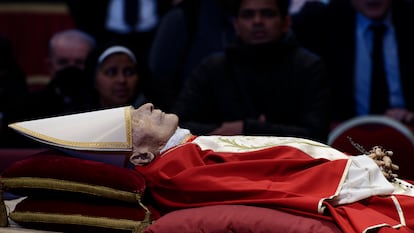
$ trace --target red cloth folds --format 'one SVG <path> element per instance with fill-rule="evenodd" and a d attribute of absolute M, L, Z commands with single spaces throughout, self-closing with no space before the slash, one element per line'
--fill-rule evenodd
<path fill-rule="evenodd" d="M 385 226 L 378 232 L 385 233 L 413 233 L 414 231 L 410 229 L 414 227 L 413 217 L 409 217 L 408 215 L 414 207 L 414 198 L 401 195 L 395 195 L 401 205 L 403 214 L 407 217 L 405 220 L 408 227 L 391 228 L 400 225 L 400 219 L 395 205 L 391 197 L 389 196 L 384 197 L 376 196 L 371 197 L 359 202 L 336 207 L 327 204 L 329 211 L 339 226 L 346 232 L 363 232 L 375 226 Z"/>
<path fill-rule="evenodd" d="M 187 143 L 167 152 L 147 166 L 135 168 L 147 177 L 147 185 L 157 202 L 162 207 L 169 210 L 191 207 L 221 204 L 246 204 L 269 205 L 295 209 L 312 213 L 318 213 L 318 205 L 321 199 L 328 198 L 336 193 L 346 167 L 348 160 L 337 160 L 326 163 L 326 159 L 315 159 L 295 148 L 287 146 L 279 146 L 251 152 L 241 153 L 222 153 L 209 150 L 203 151 L 196 145 L 192 143 Z"/>
<path fill-rule="evenodd" d="M 193 143 L 186 143 L 168 151 L 163 154 L 147 166 L 139 166 L 135 168 L 146 176 L 148 188 L 163 211 L 170 211 L 184 208 L 224 204 L 240 204 L 282 209 L 288 209 L 294 212 L 302 212 L 317 216 L 319 204 L 324 203 L 333 219 L 341 228 L 345 232 L 364 232 L 368 229 L 377 228 L 376 232 L 387 233 L 396 232 L 403 233 L 414 232 L 414 216 L 409 210 L 414 208 L 414 198 L 402 195 L 395 195 L 401 205 L 407 226 L 396 229 L 390 227 L 400 225 L 400 218 L 395 203 L 390 196 L 384 197 L 374 196 L 355 203 L 339 206 L 332 206 L 325 200 L 337 194 L 347 173 L 348 159 L 331 160 L 323 159 L 316 159 L 296 148 L 287 146 L 277 146 L 266 149 L 249 152 L 215 152 L 211 150 L 201 150 L 199 146 Z"/>

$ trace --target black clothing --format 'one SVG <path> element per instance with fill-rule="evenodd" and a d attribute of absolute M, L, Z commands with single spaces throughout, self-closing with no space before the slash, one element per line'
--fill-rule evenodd
<path fill-rule="evenodd" d="M 8 38 L 0 34 L 0 112 L 1 116 L 0 121 L 0 147 L 8 147 L 7 141 L 8 139 L 9 130 L 6 126 L 13 120 L 14 112 L 17 111 L 25 111 L 17 106 L 26 98 L 29 93 L 29 89 L 26 80 L 26 75 L 22 69 L 18 64 L 15 58 L 11 44 Z"/>
<path fill-rule="evenodd" d="M 45 88 L 38 91 L 29 93 L 20 103 L 17 103 L 14 109 L 9 111 L 9 117 L 7 124 L 13 123 L 19 121 L 37 119 L 87 111 L 91 109 L 90 100 L 90 92 L 91 88 L 84 75 L 83 71 L 76 67 L 67 67 L 57 72 L 55 77 L 49 82 Z M 10 147 L 38 147 L 40 145 L 32 140 L 29 140 L 12 129 L 7 128 L 5 133 L 7 135 L 4 141 L 5 146 Z"/>
<path fill-rule="evenodd" d="M 221 52 L 234 40 L 235 34 L 230 15 L 222 6 L 222 1 L 218 0 L 185 0 L 169 11 L 163 18 L 156 32 L 149 56 L 149 67 L 151 71 L 154 90 L 152 90 L 154 103 L 157 107 L 169 112 L 184 84 L 196 66 L 206 57 L 214 53 Z"/>
<path fill-rule="evenodd" d="M 253 135 L 295 136 L 325 141 L 327 136 L 329 117 L 329 90 L 324 65 L 316 55 L 298 46 L 292 34 L 288 34 L 281 42 L 261 45 L 246 45 L 238 41 L 224 53 L 210 56 L 197 68 L 184 87 L 182 92 L 172 111 L 180 117 L 181 127 L 190 129 L 194 133 L 198 135 L 208 134 L 224 122 L 242 120 L 244 121 L 244 135 Z M 267 122 L 261 122 L 257 119 L 264 113 Z"/>

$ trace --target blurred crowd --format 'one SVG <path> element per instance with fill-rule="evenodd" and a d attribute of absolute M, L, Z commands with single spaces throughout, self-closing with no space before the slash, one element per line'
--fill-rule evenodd
<path fill-rule="evenodd" d="M 410 28 L 414 18 L 414 4 L 412 0 L 203 0 L 69 0 L 64 2 L 74 23 L 74 28 L 59 30 L 49 39 L 46 64 L 49 70 L 49 82 L 39 89 L 31 90 L 27 81 L 27 75 L 18 62 L 9 38 L 0 31 L 0 147 L 37 147 L 32 143 L 6 126 L 13 122 L 129 105 L 136 107 L 149 102 L 166 112 L 173 112 L 179 116 L 183 126 L 200 135 L 266 135 L 303 137 L 325 142 L 331 129 L 339 123 L 356 116 L 374 114 L 386 115 L 409 125 L 414 123 L 414 68 L 411 56 L 414 52 L 414 31 Z M 373 28 L 380 28 L 380 34 Z"/>

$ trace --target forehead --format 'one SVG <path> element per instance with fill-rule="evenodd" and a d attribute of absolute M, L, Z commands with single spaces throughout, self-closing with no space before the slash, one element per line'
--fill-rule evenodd
<path fill-rule="evenodd" d="M 245 10 L 250 9 L 254 10 L 255 9 L 276 9 L 278 8 L 275 0 L 244 0 L 241 2 L 240 9 L 241 10 Z"/>
<path fill-rule="evenodd" d="M 390 6 L 392 2 L 392 0 L 351 0 L 351 2 L 354 6 L 368 8 L 366 9 L 374 8 L 375 10 L 375 6 L 380 6 L 378 5 L 386 6 Z"/>
<path fill-rule="evenodd" d="M 91 49 L 92 47 L 92 45 L 86 40 L 76 37 L 71 38 L 63 37 L 62 38 L 58 38 L 53 41 L 52 44 L 54 47 L 54 49 L 65 48 L 78 49 L 82 49 L 87 51 Z"/>
<path fill-rule="evenodd" d="M 114 53 L 105 58 L 101 64 L 101 66 L 103 66 L 111 64 L 123 64 L 130 65 L 135 63 L 133 61 L 127 54 L 123 53 Z"/>
<path fill-rule="evenodd" d="M 369 3 L 372 4 L 385 3 L 392 2 L 392 0 L 352 0 L 352 2 L 360 3 L 365 4 Z"/>
<path fill-rule="evenodd" d="M 51 57 L 56 58 L 61 58 L 63 57 L 69 59 L 86 59 L 87 56 L 90 50 L 88 49 L 90 48 L 85 45 L 81 44 L 75 44 L 71 45 L 67 44 L 65 45 L 56 47 L 51 55 Z"/>

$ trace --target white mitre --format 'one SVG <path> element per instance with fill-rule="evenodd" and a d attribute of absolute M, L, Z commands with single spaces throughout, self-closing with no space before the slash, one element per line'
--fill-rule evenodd
<path fill-rule="evenodd" d="M 13 123 L 8 126 L 26 136 L 43 143 L 66 149 L 88 151 L 132 151 L 132 140 L 131 113 L 132 107 L 128 106 L 75 114 L 47 118 Z"/>

